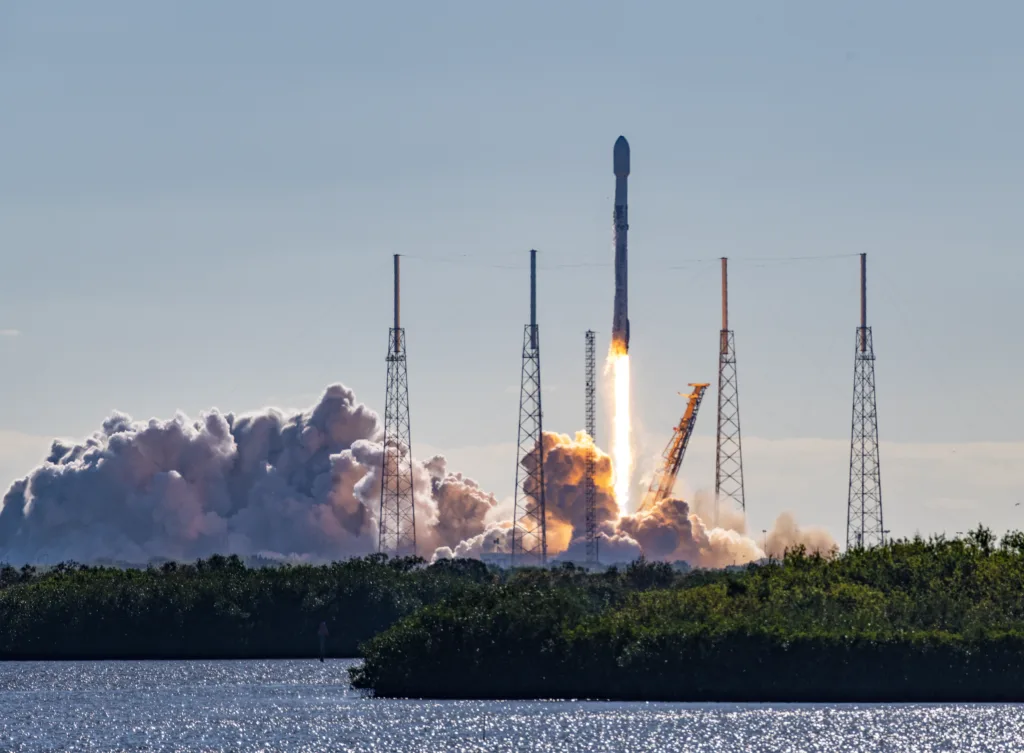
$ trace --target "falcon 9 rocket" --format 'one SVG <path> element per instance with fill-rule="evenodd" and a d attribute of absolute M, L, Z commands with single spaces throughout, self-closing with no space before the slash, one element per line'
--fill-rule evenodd
<path fill-rule="evenodd" d="M 609 359 L 612 376 L 614 401 L 612 455 L 614 495 L 620 511 L 628 511 L 631 475 L 633 466 L 631 441 L 629 344 L 630 328 L 628 315 L 627 276 L 627 243 L 628 221 L 627 182 L 630 169 L 630 150 L 627 140 L 621 135 L 615 143 L 613 153 L 613 169 L 616 179 L 614 207 L 615 283 L 613 322 Z"/>
<path fill-rule="evenodd" d="M 630 148 L 626 139 L 621 135 L 615 142 L 613 154 L 613 168 L 616 179 L 614 206 L 615 284 L 612 342 L 614 348 L 621 353 L 628 353 L 629 343 L 627 268 L 628 263 L 627 250 L 628 215 L 627 184 L 630 167 Z"/>

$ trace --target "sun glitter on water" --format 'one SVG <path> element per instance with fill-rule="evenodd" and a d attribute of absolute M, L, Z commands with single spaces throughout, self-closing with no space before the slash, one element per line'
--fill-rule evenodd
<path fill-rule="evenodd" d="M 613 482 L 614 493 L 620 515 L 629 511 L 629 496 L 632 467 L 630 412 L 630 375 L 629 356 L 622 344 L 613 342 L 608 358 L 612 373 L 613 385 L 613 430 L 612 457 L 614 477 Z"/>

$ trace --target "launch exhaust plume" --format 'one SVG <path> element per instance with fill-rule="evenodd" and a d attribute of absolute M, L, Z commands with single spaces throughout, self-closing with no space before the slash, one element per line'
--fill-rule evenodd
<path fill-rule="evenodd" d="M 588 434 L 579 431 L 575 438 L 545 431 L 544 444 L 549 550 L 559 560 L 585 561 L 586 529 L 586 467 L 592 452 L 595 459 L 595 515 L 599 532 L 602 563 L 630 562 L 642 554 L 649 559 L 686 562 L 695 567 L 717 568 L 762 560 L 766 555 L 758 542 L 745 534 L 745 523 L 741 510 L 730 516 L 729 528 L 712 526 L 696 509 L 713 509 L 713 496 L 700 495 L 701 504 L 695 507 L 681 499 L 669 497 L 642 511 L 630 514 L 618 505 L 612 470 L 612 458 L 594 446 Z M 768 549 L 777 558 L 786 550 L 803 545 L 809 550 L 828 554 L 835 550 L 835 542 L 828 533 L 819 528 L 801 529 L 790 514 L 782 514 L 768 534 Z M 474 551 L 505 552 L 503 536 L 482 537 Z"/>
<path fill-rule="evenodd" d="M 617 345 L 613 343 L 608 362 L 613 385 L 613 458 L 615 473 L 615 495 L 620 507 L 626 511 L 629 507 L 629 495 L 633 465 L 631 440 L 630 401 L 630 363 L 628 353 L 617 350 Z"/>
<path fill-rule="evenodd" d="M 80 442 L 55 441 L 47 458 L 25 478 L 13 483 L 0 505 L 0 562 L 36 563 L 116 561 L 139 564 L 162 559 L 185 561 L 218 553 L 318 562 L 368 554 L 376 550 L 383 453 L 381 425 L 377 414 L 357 401 L 352 391 L 339 384 L 328 387 L 314 408 L 289 415 L 273 408 L 239 416 L 212 410 L 193 420 L 180 413 L 170 420 L 137 421 L 116 412 L 93 435 Z M 612 459 L 582 431 L 574 437 L 545 431 L 543 439 L 548 545 L 551 556 L 584 560 L 587 516 L 586 472 L 588 456 L 594 461 L 594 520 L 600 536 L 602 563 L 629 562 L 643 554 L 651 559 L 684 560 L 694 566 L 713 567 L 759 559 L 764 553 L 741 529 L 710 528 L 686 502 L 675 498 L 642 513 L 622 514 L 614 493 Z M 498 500 L 471 479 L 449 468 L 444 456 L 413 461 L 412 474 L 420 550 L 427 559 L 511 551 L 513 522 L 497 519 Z M 783 516 L 767 537 L 768 549 L 775 556 L 799 544 L 827 551 L 835 542 L 821 529 L 801 529 L 791 517 Z"/>
<path fill-rule="evenodd" d="M 90 562 L 104 559 L 142 564 L 154 559 L 187 560 L 216 553 L 292 557 L 318 561 L 342 559 L 377 549 L 377 511 L 381 493 L 382 435 L 379 417 L 342 385 L 331 385 L 312 409 L 288 416 L 274 408 L 239 416 L 212 410 L 193 421 L 180 413 L 170 420 L 137 421 L 115 412 L 98 431 L 82 442 L 55 441 L 45 462 L 10 487 L 0 506 L 0 561 L 50 563 L 68 560 Z M 428 557 L 438 546 L 457 546 L 464 538 L 483 532 L 485 515 L 497 502 L 471 480 L 450 471 L 441 457 L 412 464 L 414 498 Z"/>

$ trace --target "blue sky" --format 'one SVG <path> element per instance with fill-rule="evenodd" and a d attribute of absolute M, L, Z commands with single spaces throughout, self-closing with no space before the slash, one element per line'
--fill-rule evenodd
<path fill-rule="evenodd" d="M 758 530 L 786 508 L 843 536 L 859 252 L 869 253 L 870 319 L 875 335 L 886 518 L 893 534 L 961 530 L 983 519 L 999 530 L 1024 525 L 1024 500 L 1020 330 L 1024 185 L 1024 53 L 1018 43 L 1024 8 L 1011 2 L 716 3 L 674 2 L 265 2 L 261 0 L 165 3 L 9 0 L 0 5 L 0 324 L 5 383 L 0 405 L 0 483 L 28 472 L 52 436 L 84 436 L 115 407 L 141 419 L 210 408 L 243 411 L 271 404 L 304 408 L 330 382 L 343 381 L 375 409 L 382 406 L 392 253 L 406 254 L 403 308 L 409 346 L 414 449 L 441 451 L 503 498 L 512 492 L 521 335 L 528 312 L 527 249 L 540 249 L 540 305 L 546 428 L 567 432 L 582 428 L 582 332 L 594 328 L 604 349 L 611 321 L 611 148 L 620 132 L 630 140 L 630 316 L 637 437 L 648 467 L 677 422 L 687 381 L 715 381 L 718 314 L 717 256 L 732 256 L 732 322 L 736 331 L 751 527 Z M 713 486 L 714 396 L 705 406 L 683 473 L 687 491 Z M 820 255 L 840 258 L 782 263 L 765 259 Z"/>

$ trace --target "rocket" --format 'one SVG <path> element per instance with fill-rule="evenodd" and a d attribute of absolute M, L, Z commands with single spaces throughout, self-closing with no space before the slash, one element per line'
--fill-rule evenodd
<path fill-rule="evenodd" d="M 613 170 L 616 177 L 613 224 L 615 255 L 614 265 L 615 279 L 615 287 L 612 338 L 613 346 L 619 346 L 622 352 L 628 353 L 629 343 L 628 296 L 627 285 L 627 242 L 628 220 L 627 182 L 630 169 L 630 148 L 626 139 L 621 135 L 615 142 L 613 153 Z"/>

